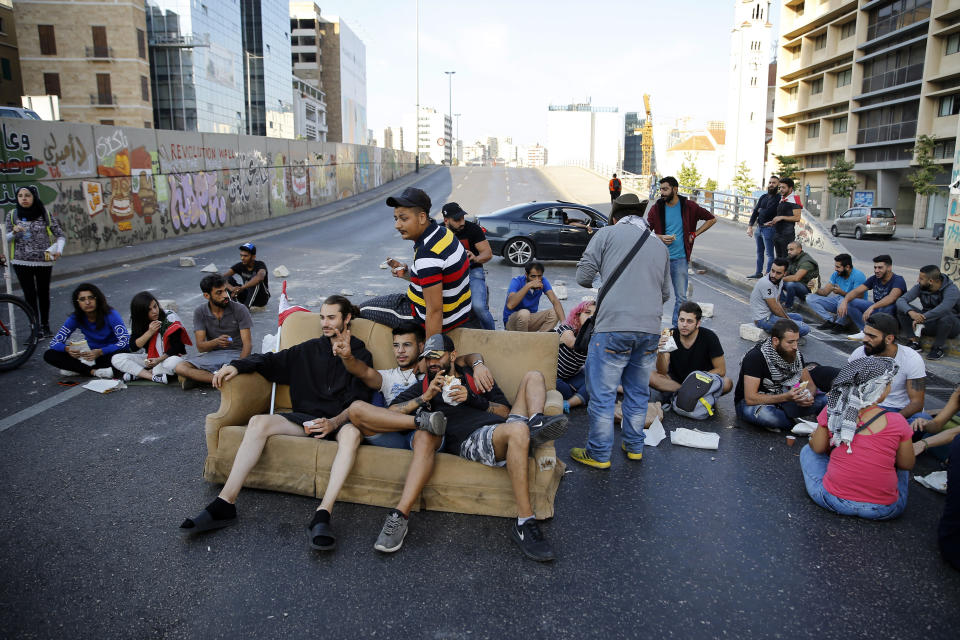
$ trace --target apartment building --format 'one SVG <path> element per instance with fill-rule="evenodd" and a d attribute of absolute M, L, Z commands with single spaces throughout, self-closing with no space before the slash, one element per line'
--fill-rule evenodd
<path fill-rule="evenodd" d="M 826 170 L 838 157 L 853 161 L 859 189 L 873 191 L 876 205 L 895 208 L 900 224 L 912 224 L 917 201 L 909 180 L 916 136 L 924 134 L 936 137 L 935 158 L 945 168 L 939 181 L 943 190 L 929 200 L 929 208 L 920 213 L 919 226 L 929 226 L 945 218 L 949 172 L 955 150 L 960 100 L 960 0 L 782 0 L 772 152 L 776 154 L 796 156 L 800 160 L 802 192 L 808 210 L 829 219 L 846 209 L 846 201 L 828 196 Z"/>
<path fill-rule="evenodd" d="M 0 105 L 20 107 L 23 93 L 13 7 L 11 0 L 0 0 Z"/>
<path fill-rule="evenodd" d="M 137 127 L 153 127 L 153 115 L 144 6 L 143 0 L 18 0 L 13 4 L 24 95 L 55 95 L 60 98 L 60 117 L 67 121 Z"/>

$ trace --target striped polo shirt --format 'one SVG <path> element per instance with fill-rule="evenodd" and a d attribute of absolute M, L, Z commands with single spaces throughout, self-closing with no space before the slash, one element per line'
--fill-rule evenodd
<path fill-rule="evenodd" d="M 422 289 L 441 284 L 443 291 L 443 312 L 442 329 L 445 333 L 469 320 L 472 304 L 469 283 L 469 262 L 463 247 L 450 230 L 432 221 L 414 245 L 415 256 L 411 271 L 411 279 L 407 294 L 410 301 L 415 319 L 421 324 L 426 324 L 426 311 Z"/>

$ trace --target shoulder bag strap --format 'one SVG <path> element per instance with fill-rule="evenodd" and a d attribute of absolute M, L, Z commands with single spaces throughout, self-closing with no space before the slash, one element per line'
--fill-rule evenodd
<path fill-rule="evenodd" d="M 599 307 L 604 297 L 625 269 L 627 264 L 631 261 L 642 247 L 650 235 L 650 229 L 647 228 L 636 243 L 610 276 L 609 280 L 603 283 L 595 306 L 594 317 L 598 314 Z"/>

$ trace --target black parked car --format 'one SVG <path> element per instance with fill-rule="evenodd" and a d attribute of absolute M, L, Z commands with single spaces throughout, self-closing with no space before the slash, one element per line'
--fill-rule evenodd
<path fill-rule="evenodd" d="M 478 223 L 483 227 L 494 255 L 501 255 L 513 266 L 523 266 L 536 259 L 545 260 L 579 260 L 594 232 L 609 223 L 607 217 L 598 211 L 587 206 L 563 201 L 535 201 L 508 207 L 478 218 Z"/>

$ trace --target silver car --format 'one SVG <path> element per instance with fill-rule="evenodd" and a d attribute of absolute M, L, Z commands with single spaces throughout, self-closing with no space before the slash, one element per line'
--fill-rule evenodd
<path fill-rule="evenodd" d="M 834 237 L 844 234 L 849 234 L 861 240 L 865 235 L 873 235 L 891 237 L 895 234 L 896 226 L 896 218 L 895 213 L 892 209 L 883 207 L 870 207 L 860 206 L 848 209 L 836 219 L 831 227 L 831 232 Z"/>

